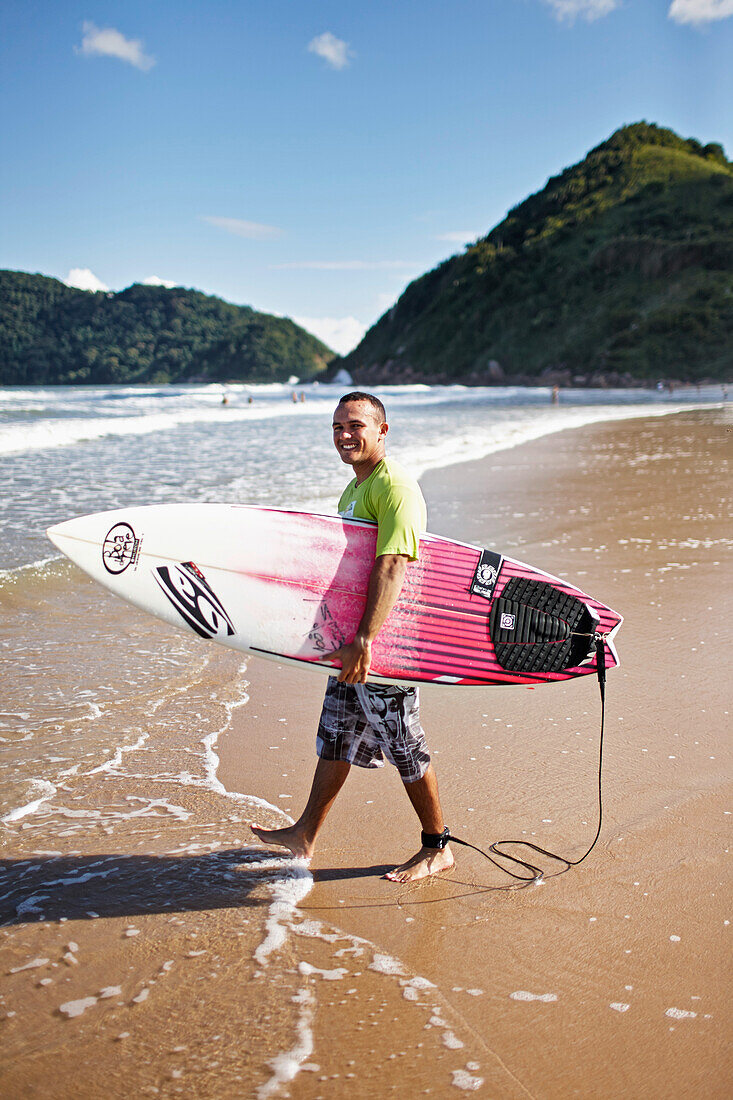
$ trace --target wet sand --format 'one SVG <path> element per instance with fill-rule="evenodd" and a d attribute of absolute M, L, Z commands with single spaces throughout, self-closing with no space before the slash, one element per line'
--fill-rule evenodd
<path fill-rule="evenodd" d="M 730 412 L 712 410 L 577 429 L 423 478 L 432 530 L 496 548 L 573 581 L 626 615 L 617 641 L 623 666 L 609 673 L 601 839 L 585 863 L 556 878 L 547 860 L 545 884 L 523 889 L 475 853 L 456 847 L 456 870 L 435 880 L 401 888 L 380 876 L 417 849 L 420 831 L 395 772 L 353 769 L 326 825 L 312 867 L 315 883 L 292 914 L 292 892 L 278 904 L 256 878 L 230 874 L 261 852 L 234 801 L 226 812 L 232 854 L 206 852 L 210 815 L 221 807 L 210 792 L 187 787 L 175 800 L 192 818 L 141 821 L 115 837 L 115 867 L 126 844 L 128 859 L 117 881 L 118 902 L 93 920 L 70 904 L 33 923 L 16 923 L 2 960 L 2 1094 L 12 1097 L 178 1096 L 220 1097 L 455 1096 L 464 1090 L 494 1098 L 726 1097 L 731 1093 L 730 984 L 726 971 L 731 876 L 726 868 L 731 796 L 729 658 L 731 640 Z M 589 679 L 544 687 L 422 690 L 423 714 L 451 830 L 482 847 L 502 838 L 527 839 L 575 860 L 591 842 L 597 821 L 598 687 Z M 324 683 L 320 678 L 252 660 L 247 670 L 248 695 L 218 746 L 220 779 L 228 790 L 252 792 L 295 814 L 307 796 L 314 764 L 314 735 Z M 215 647 L 197 698 L 231 697 L 239 660 Z M 104 837 L 71 842 L 91 875 L 103 873 Z M 77 1017 L 57 1009 L 62 991 L 65 1005 L 77 1005 L 92 991 L 96 1002 Z M 169 722 L 182 722 L 185 701 L 171 690 Z M 263 809 L 261 821 L 281 824 L 280 814 Z M 262 913 L 269 914 L 267 946 L 261 940 Z M 180 835 L 180 857 L 169 856 Z"/>

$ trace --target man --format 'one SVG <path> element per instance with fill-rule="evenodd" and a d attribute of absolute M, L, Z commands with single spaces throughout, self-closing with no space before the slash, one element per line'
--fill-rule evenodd
<path fill-rule="evenodd" d="M 377 397 L 355 391 L 342 397 L 333 417 L 333 441 L 343 462 L 353 468 L 355 476 L 340 498 L 338 511 L 346 517 L 376 520 L 378 527 L 375 561 L 370 575 L 365 609 L 354 639 L 323 659 L 341 663 L 340 675 L 329 679 L 317 737 L 319 758 L 308 802 L 299 819 L 289 828 L 272 830 L 253 825 L 253 830 L 262 841 L 287 847 L 296 855 L 310 860 L 321 827 L 352 766 L 383 767 L 383 756 L 396 766 L 422 826 L 421 848 L 411 859 L 384 876 L 396 882 L 411 882 L 450 868 L 454 863 L 439 799 L 437 781 L 420 724 L 417 689 L 366 683 L 371 664 L 371 646 L 398 598 L 409 562 L 417 559 L 420 533 L 426 526 L 426 508 L 419 486 L 397 463 L 386 457 L 385 444 L 388 427 L 384 407 Z"/>

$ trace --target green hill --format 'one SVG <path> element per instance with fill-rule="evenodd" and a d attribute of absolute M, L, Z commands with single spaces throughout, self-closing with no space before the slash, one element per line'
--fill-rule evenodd
<path fill-rule="evenodd" d="M 409 285 L 394 307 L 366 334 L 361 344 L 340 363 L 362 383 L 400 380 L 529 381 L 543 375 L 563 381 L 610 382 L 670 378 L 692 381 L 733 376 L 733 168 L 719 145 L 683 139 L 671 131 L 643 122 L 620 129 L 579 163 L 549 180 L 544 189 L 518 205 L 485 237 Z"/>
<path fill-rule="evenodd" d="M 324 344 L 290 320 L 239 307 L 192 290 L 135 285 L 117 294 L 76 290 L 53 278 L 4 270 L 0 274 L 0 385 L 77 383 L 100 384 L 207 380 L 286 381 L 291 374 L 305 379 L 322 371 L 334 355 Z"/>

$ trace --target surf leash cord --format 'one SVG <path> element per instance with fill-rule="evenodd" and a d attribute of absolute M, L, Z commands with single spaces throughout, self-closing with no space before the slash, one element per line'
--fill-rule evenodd
<path fill-rule="evenodd" d="M 598 764 L 598 824 L 593 840 L 583 855 L 576 859 L 567 858 L 526 840 L 500 840 L 489 845 L 488 852 L 465 840 L 452 835 L 447 827 L 442 834 L 422 834 L 423 846 L 439 849 L 444 847 L 450 841 L 475 850 L 502 871 L 526 885 L 541 883 L 546 877 L 556 877 L 579 865 L 589 856 L 600 836 L 603 820 L 602 779 L 606 690 L 605 635 L 595 634 L 596 665 L 601 701 L 601 715 Z M 513 853 L 504 850 L 508 846 L 529 850 L 566 866 L 547 876 L 541 868 Z M 519 873 L 497 861 L 496 856 L 529 873 Z"/>

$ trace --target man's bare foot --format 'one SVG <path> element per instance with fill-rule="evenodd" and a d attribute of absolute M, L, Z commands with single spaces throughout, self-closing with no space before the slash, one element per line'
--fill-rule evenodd
<path fill-rule="evenodd" d="M 392 881 L 404 883 L 421 879 L 450 869 L 454 864 L 454 858 L 449 848 L 437 849 L 422 847 L 418 853 L 404 864 L 387 873 L 384 877 Z"/>
<path fill-rule="evenodd" d="M 314 848 L 313 842 L 308 842 L 296 825 L 281 829 L 269 829 L 255 825 L 249 825 L 251 829 L 264 844 L 282 846 L 288 848 L 294 856 L 309 860 L 312 856 Z"/>

